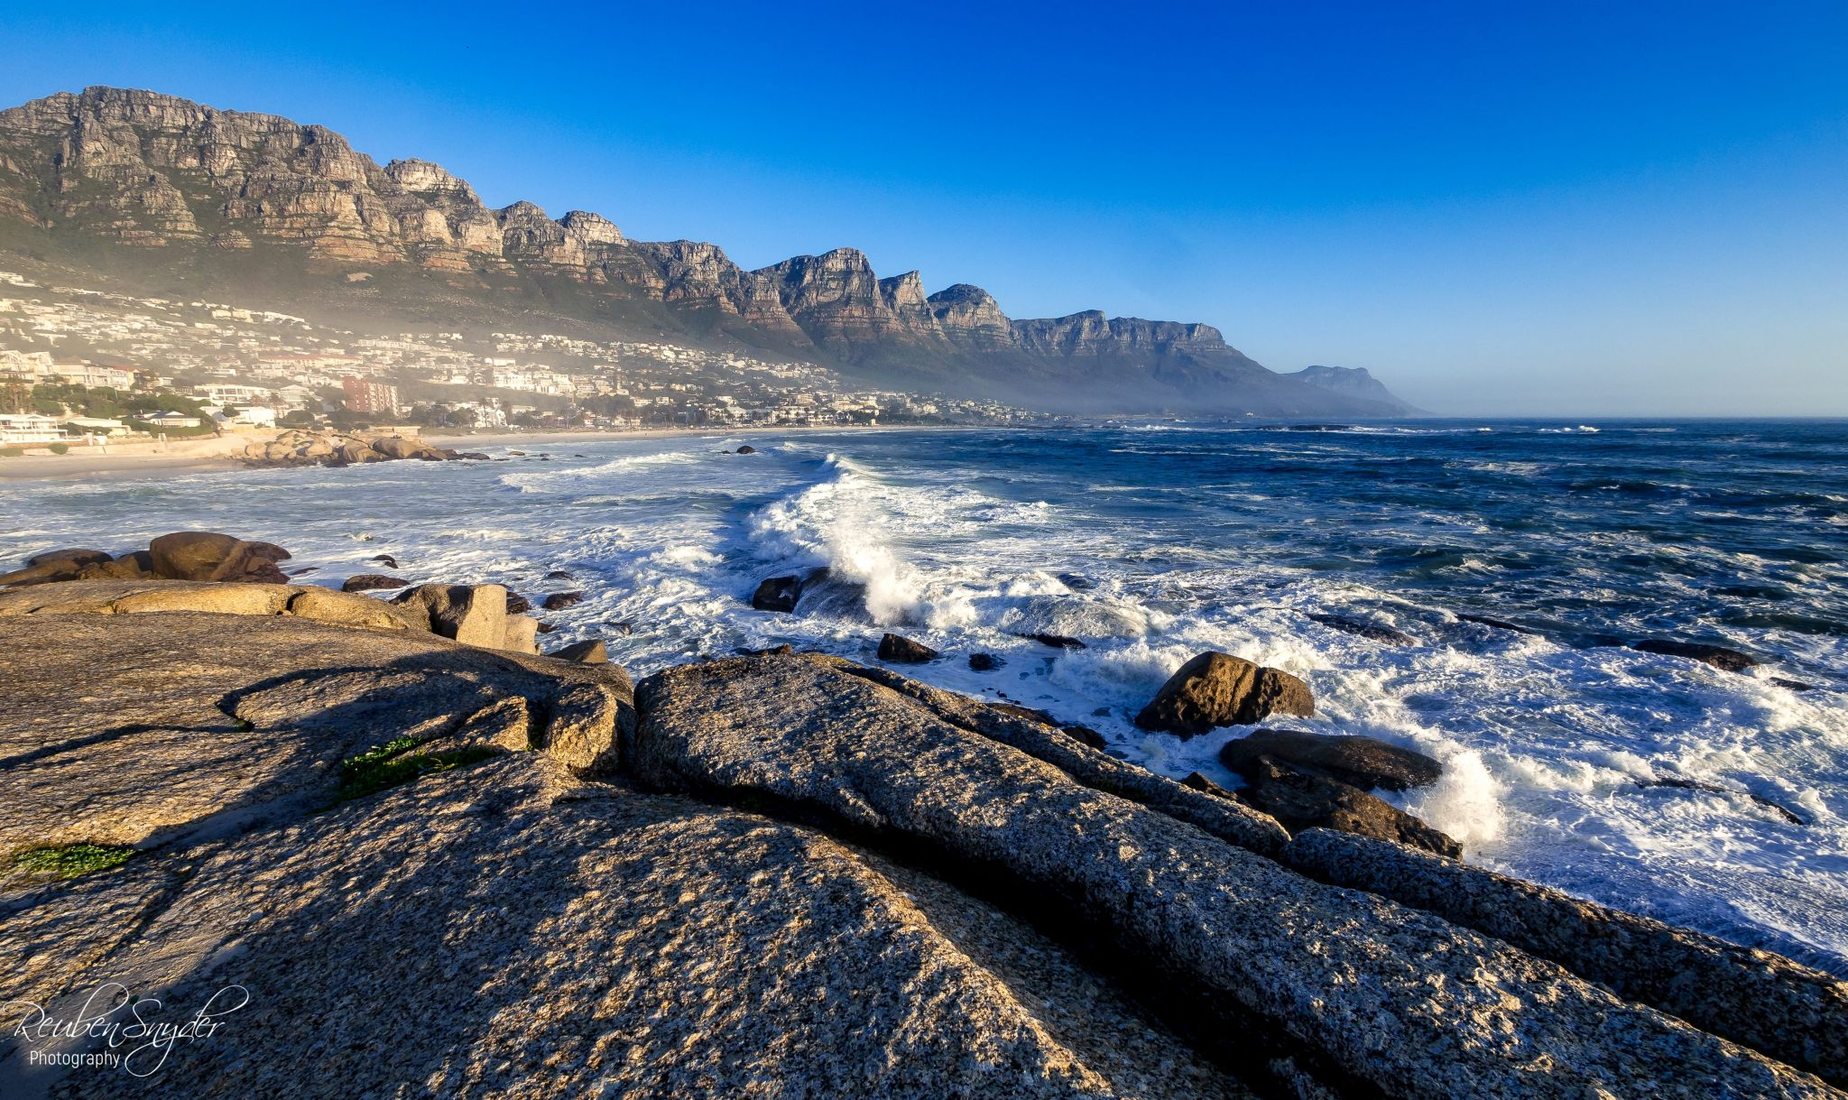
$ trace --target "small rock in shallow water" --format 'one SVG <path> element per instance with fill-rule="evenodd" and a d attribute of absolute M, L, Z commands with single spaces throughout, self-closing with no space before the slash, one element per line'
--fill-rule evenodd
<path fill-rule="evenodd" d="M 348 578 L 342 583 L 341 591 L 350 593 L 407 587 L 408 582 L 400 578 L 371 574 L 360 574 Z"/>
<path fill-rule="evenodd" d="M 1298 770 L 1269 756 L 1259 756 L 1243 774 L 1248 785 L 1237 793 L 1244 802 L 1276 818 L 1293 833 L 1311 827 L 1326 827 L 1421 848 L 1449 858 L 1461 858 L 1462 846 L 1449 836 L 1359 788 L 1330 778 Z"/>
<path fill-rule="evenodd" d="M 882 638 L 878 648 L 878 659 L 896 663 L 924 663 L 932 660 L 939 656 L 936 650 L 903 636 L 890 633 L 885 633 Z"/>
<path fill-rule="evenodd" d="M 1338 631 L 1386 644 L 1408 646 L 1420 644 L 1416 638 L 1406 633 L 1384 625 L 1338 615 L 1311 613 L 1306 616 L 1314 621 Z"/>
<path fill-rule="evenodd" d="M 609 660 L 606 647 L 602 641 L 593 639 L 570 644 L 552 652 L 548 655 L 563 660 L 568 660 L 586 664 L 607 664 Z"/>
<path fill-rule="evenodd" d="M 782 613 L 792 613 L 796 608 L 803 586 L 802 578 L 791 575 L 765 579 L 758 586 L 751 597 L 751 605 L 758 610 Z"/>
<path fill-rule="evenodd" d="M 1397 791 L 1430 785 L 1440 777 L 1443 767 L 1437 760 L 1420 753 L 1368 737 L 1319 734 L 1295 731 L 1260 729 L 1243 738 L 1230 741 L 1221 749 L 1220 759 L 1229 769 L 1243 774 L 1264 756 L 1273 757 L 1299 770 L 1326 776 L 1367 790 L 1376 788 Z"/>
<path fill-rule="evenodd" d="M 1664 788 L 1695 791 L 1733 797 L 1742 796 L 1774 812 L 1791 824 L 1807 825 L 1810 821 L 1783 805 L 1747 790 L 1734 790 L 1716 784 L 1678 777 L 1632 780 L 1636 786 L 1642 788 Z"/>
<path fill-rule="evenodd" d="M 1732 672 L 1742 672 L 1759 664 L 1759 660 L 1738 650 L 1708 643 L 1691 643 L 1665 639 L 1648 639 L 1631 644 L 1631 648 L 1642 652 L 1679 657 L 1698 661 L 1722 670 Z"/>
<path fill-rule="evenodd" d="M 1526 635 L 1540 635 L 1537 630 L 1504 620 L 1487 616 L 1467 613 L 1457 613 L 1456 618 L 1460 621 L 1468 622 Z"/>
<path fill-rule="evenodd" d="M 1152 701 L 1133 719 L 1140 728 L 1176 733 L 1184 738 L 1194 736 L 1216 727 L 1256 723 L 1271 713 L 1314 716 L 1314 699 L 1307 684 L 1292 675 L 1216 651 L 1206 652 L 1185 663 L 1163 686 Z"/>

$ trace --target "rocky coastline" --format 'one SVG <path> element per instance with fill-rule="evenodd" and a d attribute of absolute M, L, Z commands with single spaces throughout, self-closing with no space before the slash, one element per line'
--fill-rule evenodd
<path fill-rule="evenodd" d="M 491 456 L 478 452 L 463 452 L 438 446 L 421 439 L 397 434 L 300 429 L 281 431 L 274 440 L 249 444 L 240 456 L 246 465 L 264 467 L 310 466 L 315 465 L 336 467 L 402 460 L 440 461 L 464 460 L 485 461 Z"/>
<path fill-rule="evenodd" d="M 0 1042 L 0 1095 L 372 1095 L 377 1094 L 727 1096 L 1836 1096 L 1848 1081 L 1848 982 L 1775 956 L 1472 867 L 1458 844 L 1377 795 L 1435 781 L 1443 765 L 1392 744 L 1282 728 L 1316 706 L 1304 682 L 1229 654 L 1205 653 L 1176 671 L 1136 723 L 1177 738 L 1228 725 L 1254 727 L 1221 755 L 1245 786 L 1229 791 L 1198 773 L 1179 783 L 1107 754 L 1095 734 L 1045 713 L 941 691 L 897 670 L 942 656 L 895 633 L 880 640 L 880 666 L 784 649 L 679 665 L 635 682 L 593 641 L 542 654 L 532 605 L 497 584 L 409 584 L 382 572 L 322 586 L 288 574 L 283 547 L 213 532 L 174 532 L 130 553 L 59 550 L 0 577 L 0 790 L 12 812 L 0 824 L 0 1000 L 68 1020 L 105 987 L 119 1012 L 158 998 L 176 1020 L 233 986 L 248 999 L 149 1075 L 32 1062 L 33 1053 L 95 1054 L 103 1039 L 9 1031 Z M 786 577 L 740 598 L 787 612 L 817 578 Z"/>

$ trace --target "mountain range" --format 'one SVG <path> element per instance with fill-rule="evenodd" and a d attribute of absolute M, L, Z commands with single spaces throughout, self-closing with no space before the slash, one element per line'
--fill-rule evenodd
<path fill-rule="evenodd" d="M 668 336 L 819 361 L 871 385 L 997 400 L 1058 413 L 1394 417 L 1415 412 L 1363 370 L 1318 366 L 1288 376 L 1270 371 L 1227 344 L 1218 330 L 1206 324 L 1110 317 L 1094 310 L 1048 319 L 1010 319 L 986 290 L 963 282 L 929 294 L 916 270 L 880 279 L 862 252 L 843 247 L 747 271 L 709 243 L 632 241 L 606 216 L 578 210 L 555 219 L 529 201 L 490 209 L 467 182 L 430 162 L 406 158 L 380 165 L 331 130 L 270 115 L 221 110 L 150 91 L 94 88 L 53 95 L 0 112 L 0 251 L 165 291 L 227 289 L 305 314 L 343 314 L 450 324 L 570 324 L 627 336 Z"/>

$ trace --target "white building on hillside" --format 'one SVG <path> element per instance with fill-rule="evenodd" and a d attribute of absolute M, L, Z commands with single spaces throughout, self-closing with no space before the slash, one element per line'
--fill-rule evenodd
<path fill-rule="evenodd" d="M 61 442 L 67 437 L 59 423 L 54 417 L 35 413 L 0 413 L 0 445 L 16 445 Z"/>

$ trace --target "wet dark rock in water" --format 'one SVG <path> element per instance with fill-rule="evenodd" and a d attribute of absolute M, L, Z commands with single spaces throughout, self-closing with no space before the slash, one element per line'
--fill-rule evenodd
<path fill-rule="evenodd" d="M 1663 788 L 1694 791 L 1721 795 L 1729 797 L 1743 797 L 1776 813 L 1789 823 L 1799 825 L 1809 825 L 1809 820 L 1784 805 L 1748 790 L 1736 790 L 1712 783 L 1679 777 L 1664 777 L 1652 779 L 1634 779 L 1633 783 L 1640 788 Z"/>
<path fill-rule="evenodd" d="M 1738 650 L 1713 644 L 1684 642 L 1670 639 L 1648 639 L 1631 644 L 1631 648 L 1644 652 L 1695 660 L 1725 671 L 1742 672 L 1761 663 L 1758 659 Z"/>
<path fill-rule="evenodd" d="M 1193 658 L 1174 673 L 1133 721 L 1141 728 L 1175 733 L 1186 739 L 1216 727 L 1254 724 L 1273 712 L 1308 717 L 1314 714 L 1314 699 L 1308 685 L 1293 675 L 1212 650 Z"/>
<path fill-rule="evenodd" d="M 1058 579 L 1070 590 L 1080 592 L 1094 590 L 1097 586 L 1096 582 L 1079 574 L 1066 572 L 1057 575 Z"/>
<path fill-rule="evenodd" d="M 387 568 L 396 569 L 400 568 L 398 561 L 391 555 L 381 554 L 368 559 L 369 563 L 382 565 Z"/>
<path fill-rule="evenodd" d="M 1360 788 L 1399 791 L 1431 785 L 1442 775 L 1442 764 L 1429 756 L 1369 737 L 1321 734 L 1297 731 L 1260 729 L 1245 737 L 1229 741 L 1220 751 L 1221 762 L 1234 771 L 1245 775 L 1263 757 L 1270 756 L 1298 770 L 1323 775 Z"/>
<path fill-rule="evenodd" d="M 1200 772 L 1196 771 L 1186 776 L 1181 782 L 1184 786 L 1230 800 L 1237 800 L 1236 793 L 1222 786 Z"/>
<path fill-rule="evenodd" d="M 1088 648 L 1086 643 L 1078 639 L 1066 636 L 1048 633 L 1033 633 L 1020 635 L 1050 647 L 1067 650 L 1080 650 Z"/>
<path fill-rule="evenodd" d="M 531 611 L 533 606 L 527 598 L 509 590 L 507 597 L 507 613 L 512 614 L 524 614 Z"/>
<path fill-rule="evenodd" d="M 1460 612 L 1456 614 L 1458 620 L 1477 624 L 1522 634 L 1535 636 L 1540 635 L 1541 631 L 1504 620 L 1487 616 Z"/>
<path fill-rule="evenodd" d="M 342 583 L 341 591 L 350 593 L 407 587 L 408 582 L 400 578 L 374 574 L 360 574 L 348 578 Z"/>
<path fill-rule="evenodd" d="M 1793 692 L 1804 693 L 1817 690 L 1816 685 L 1780 677 L 1771 677 L 1770 682 Z"/>
<path fill-rule="evenodd" d="M 891 633 L 887 633 L 882 636 L 877 652 L 879 659 L 896 663 L 925 663 L 939 657 L 938 651 L 906 637 Z"/>
<path fill-rule="evenodd" d="M 544 609 L 554 611 L 567 609 L 576 606 L 584 600 L 586 594 L 582 591 L 570 591 L 551 594 L 544 598 L 543 605 Z"/>
<path fill-rule="evenodd" d="M 765 579 L 758 585 L 751 598 L 752 607 L 758 610 L 781 613 L 793 613 L 800 598 L 804 583 L 801 577 L 790 575 Z"/>
<path fill-rule="evenodd" d="M 1408 646 L 1420 644 L 1416 638 L 1404 632 L 1388 626 L 1345 616 L 1320 613 L 1308 613 L 1307 618 L 1338 631 L 1386 644 Z"/>
<path fill-rule="evenodd" d="M 1248 785 L 1236 794 L 1248 804 L 1274 817 L 1293 833 L 1306 828 L 1323 827 L 1404 844 L 1454 859 L 1462 857 L 1463 847 L 1451 837 L 1358 787 L 1293 767 L 1270 756 L 1258 756 L 1241 772 Z"/>
<path fill-rule="evenodd" d="M 991 671 L 1002 667 L 1005 662 L 995 655 L 983 652 L 972 654 L 968 659 L 968 667 L 974 671 Z"/>

